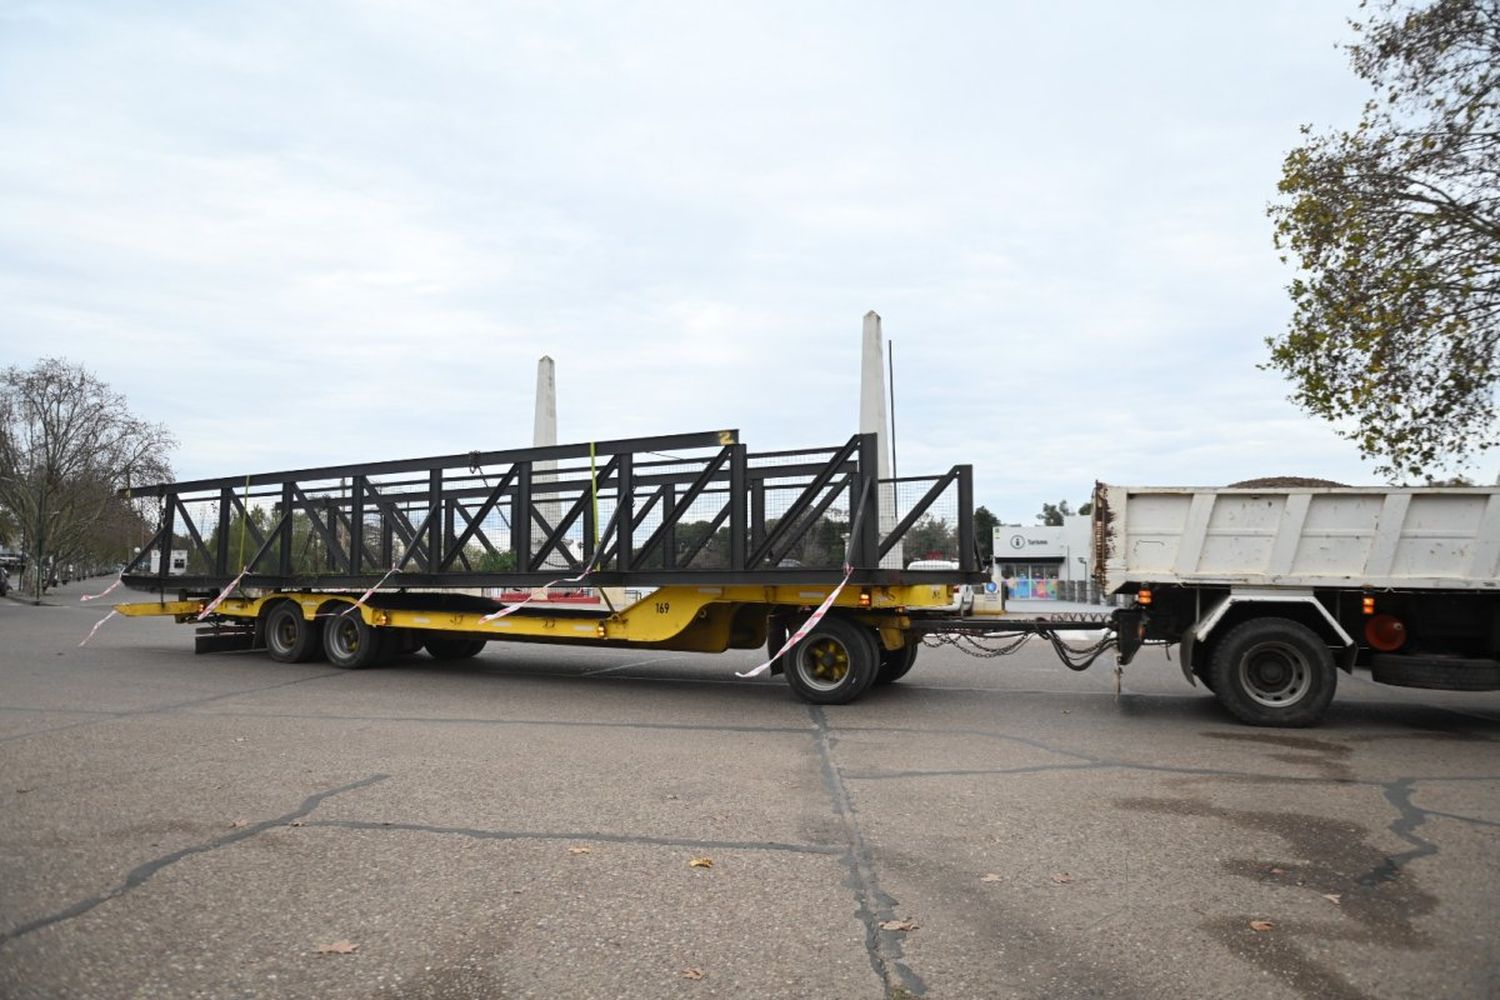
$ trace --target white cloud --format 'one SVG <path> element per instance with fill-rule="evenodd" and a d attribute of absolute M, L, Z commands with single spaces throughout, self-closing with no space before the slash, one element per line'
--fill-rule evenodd
<path fill-rule="evenodd" d="M 981 504 L 1026 521 L 1044 499 L 1081 498 L 1094 479 L 1219 482 L 1277 471 L 1358 478 L 1352 448 L 1286 404 L 1284 385 L 1253 367 L 1287 312 L 1264 209 L 1298 123 L 1348 119 L 1364 97 L 1334 50 L 1347 11 L 1283 1 L 1242 9 L 955 3 L 903 8 L 836 3 L 747 5 L 477 3 L 10 5 L 0 17 L 0 355 L 10 363 L 58 353 L 87 364 L 182 438 L 178 471 L 193 476 L 528 443 L 535 359 L 557 358 L 561 436 L 578 439 L 739 426 L 753 448 L 835 443 L 855 429 L 860 316 L 875 307 L 896 343 L 898 440 L 903 474 L 973 462 Z"/>

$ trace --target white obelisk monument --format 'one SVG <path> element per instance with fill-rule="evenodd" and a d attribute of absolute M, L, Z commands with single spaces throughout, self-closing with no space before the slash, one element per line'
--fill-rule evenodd
<path fill-rule="evenodd" d="M 878 436 L 877 455 L 877 477 L 882 480 L 890 478 L 889 432 L 887 423 L 884 348 L 880 316 L 873 309 L 863 316 L 863 331 L 860 394 L 859 433 L 873 433 Z M 891 533 L 897 522 L 895 484 L 883 484 L 877 490 L 879 507 L 878 522 L 882 538 Z M 900 568 L 904 565 L 902 547 L 899 542 L 881 562 L 881 567 Z M 875 513 L 867 510 L 866 517 Z"/>
<path fill-rule="evenodd" d="M 552 358 L 544 355 L 538 360 L 534 408 L 534 424 L 533 445 L 540 448 L 557 445 L 557 422 L 555 364 Z M 557 460 L 550 459 L 533 462 L 532 485 L 534 496 L 541 496 L 543 490 L 549 489 L 556 477 Z M 561 515 L 562 506 L 558 499 L 538 500 L 535 507 L 554 529 Z M 544 538 L 535 522 L 532 526 L 532 554 L 540 551 Z M 566 561 L 555 551 L 544 563 L 546 568 L 561 568 L 567 565 Z"/>

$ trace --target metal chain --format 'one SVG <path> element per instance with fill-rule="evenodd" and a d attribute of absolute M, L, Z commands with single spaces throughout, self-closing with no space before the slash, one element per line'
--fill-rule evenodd
<path fill-rule="evenodd" d="M 928 633 L 922 637 L 922 644 L 934 648 L 951 646 L 968 655 L 980 658 L 993 658 L 1011 654 L 1018 650 L 1031 638 L 1031 634 L 1023 634 L 997 646 L 985 645 L 986 640 L 993 641 L 999 640 L 999 636 L 977 636 L 967 633 Z"/>
<path fill-rule="evenodd" d="M 1068 645 L 1056 633 L 1042 629 L 1035 632 L 1022 633 L 1014 638 L 1002 639 L 1007 633 L 976 635 L 969 633 L 928 633 L 922 637 L 922 644 L 934 648 L 950 646 L 968 655 L 980 658 L 995 658 L 1016 653 L 1034 635 L 1049 641 L 1060 660 L 1071 669 L 1078 671 L 1085 669 L 1117 643 L 1113 635 L 1105 636 L 1092 645 L 1080 648 Z"/>

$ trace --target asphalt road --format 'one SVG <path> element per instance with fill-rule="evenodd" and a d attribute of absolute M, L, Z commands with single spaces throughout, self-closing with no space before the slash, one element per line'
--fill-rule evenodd
<path fill-rule="evenodd" d="M 1500 696 L 1400 691 L 1344 677 L 1328 723 L 1312 731 L 1255 730 L 1237 725 L 1156 650 L 1126 670 L 1118 698 L 1108 665 L 1073 674 L 1040 647 L 997 661 L 926 649 L 909 677 L 850 706 L 818 710 L 795 701 L 781 679 L 736 680 L 755 654 L 698 655 L 494 645 L 477 660 L 442 666 L 417 655 L 369 672 L 275 663 L 258 654 L 192 655 L 190 629 L 159 620 L 111 620 L 83 649 L 77 645 L 104 609 L 64 602 L 89 588 L 75 583 L 44 608 L 0 601 L 0 997 L 535 997 L 539 998 L 1480 997 L 1499 995 Z"/>

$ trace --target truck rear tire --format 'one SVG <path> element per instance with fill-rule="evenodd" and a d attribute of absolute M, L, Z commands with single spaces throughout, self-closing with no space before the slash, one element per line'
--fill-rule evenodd
<path fill-rule="evenodd" d="M 896 650 L 889 650 L 881 646 L 879 650 L 879 665 L 874 684 L 879 685 L 893 683 L 906 675 L 913 665 L 920 647 L 918 642 L 908 640 L 906 645 Z"/>
<path fill-rule="evenodd" d="M 1451 656 L 1427 656 L 1404 654 L 1377 654 L 1372 657 L 1372 680 L 1378 683 L 1396 686 L 1438 690 L 1465 691 L 1487 691 L 1500 690 L 1500 663 L 1495 660 Z"/>
<path fill-rule="evenodd" d="M 432 658 L 439 660 L 455 660 L 471 658 L 482 652 L 487 644 L 486 640 L 444 637 L 427 638 L 423 643 L 423 647 Z"/>
<path fill-rule="evenodd" d="M 1299 622 L 1282 618 L 1258 618 L 1236 625 L 1215 644 L 1210 666 L 1211 688 L 1219 702 L 1236 718 L 1251 725 L 1281 727 L 1306 727 L 1319 721 L 1335 693 L 1337 677 L 1330 650 L 1321 637 Z"/>
<path fill-rule="evenodd" d="M 315 623 L 306 620 L 299 605 L 291 600 L 281 600 L 272 605 L 265 618 L 264 639 L 268 655 L 277 662 L 290 663 L 308 662 L 318 657 L 322 650 L 320 630 Z"/>
<path fill-rule="evenodd" d="M 816 704 L 845 704 L 859 697 L 874 681 L 878 668 L 877 644 L 872 631 L 844 619 L 830 616 L 824 618 L 787 653 L 785 672 L 788 683 L 802 700 Z"/>
<path fill-rule="evenodd" d="M 361 669 L 373 666 L 389 657 L 395 647 L 391 639 L 383 630 L 370 625 L 357 614 L 337 612 L 324 619 L 323 634 L 324 650 L 330 665 L 346 669 Z"/>

